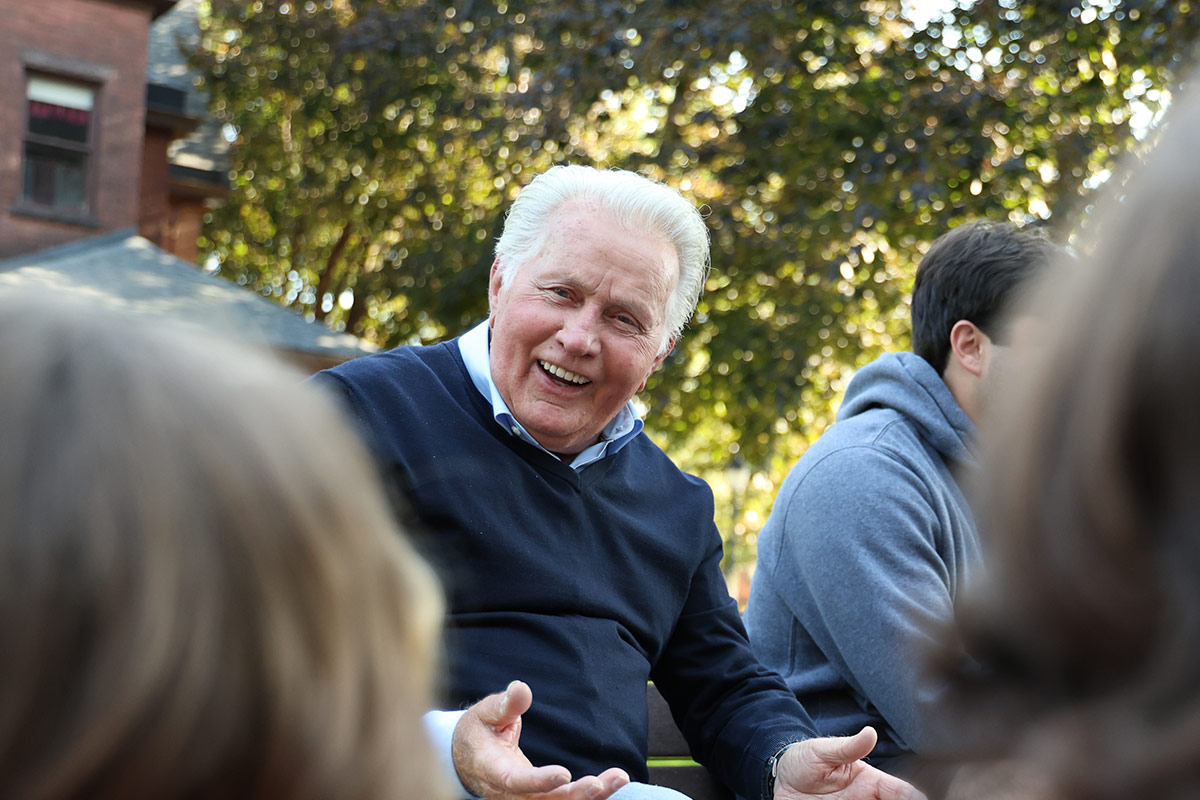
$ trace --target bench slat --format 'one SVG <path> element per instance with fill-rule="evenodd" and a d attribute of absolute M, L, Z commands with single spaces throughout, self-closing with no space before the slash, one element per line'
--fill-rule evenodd
<path fill-rule="evenodd" d="M 733 794 L 716 781 L 702 766 L 695 764 L 689 766 L 649 766 L 650 784 L 671 788 L 681 792 L 694 800 L 734 800 Z"/>
<path fill-rule="evenodd" d="M 649 714 L 649 754 L 652 760 L 648 765 L 652 784 L 669 787 L 681 792 L 694 800 L 734 800 L 732 793 L 720 783 L 702 766 L 694 763 L 683 765 L 665 765 L 652 763 L 654 758 L 691 759 L 689 748 L 685 739 L 675 724 L 668 705 L 655 686 L 651 682 L 647 687 L 647 698 Z"/>

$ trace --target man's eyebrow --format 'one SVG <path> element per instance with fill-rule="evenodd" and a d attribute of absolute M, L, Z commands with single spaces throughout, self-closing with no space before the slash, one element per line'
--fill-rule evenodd
<path fill-rule="evenodd" d="M 612 304 L 616 307 L 628 312 L 635 317 L 642 323 L 648 327 L 652 326 L 656 320 L 651 306 L 637 300 L 617 300 Z"/>
<path fill-rule="evenodd" d="M 536 279 L 540 283 L 565 283 L 574 286 L 580 286 L 582 285 L 574 272 L 566 267 L 558 269 L 549 269 Z"/>

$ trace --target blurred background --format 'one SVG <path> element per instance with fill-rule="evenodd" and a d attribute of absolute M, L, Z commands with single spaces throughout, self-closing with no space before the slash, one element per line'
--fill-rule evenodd
<path fill-rule="evenodd" d="M 171 139 L 169 158 L 218 176 L 221 187 L 203 199 L 183 257 L 207 273 L 262 295 L 370 348 L 434 342 L 456 335 L 486 316 L 486 279 L 504 210 L 531 176 L 560 161 L 627 168 L 666 181 L 706 209 L 713 241 L 713 274 L 686 335 L 642 396 L 648 432 L 685 469 L 708 479 L 716 493 L 718 525 L 727 539 L 726 575 L 744 601 L 758 532 L 787 469 L 832 421 L 841 393 L 857 366 L 908 344 L 908 298 L 916 263 L 931 240 L 957 223 L 982 216 L 1050 226 L 1055 236 L 1086 252 L 1090 201 L 1122 154 L 1143 150 L 1192 59 L 1200 18 L 1197 2 L 868 0 L 796 3 L 783 0 L 562 0 L 551 2 L 368 0 L 181 0 L 151 5 L 149 82 L 176 86 L 200 128 Z M 116 4 L 71 0 L 78 9 Z M 13 14 L 38 14 L 21 1 Z"/>

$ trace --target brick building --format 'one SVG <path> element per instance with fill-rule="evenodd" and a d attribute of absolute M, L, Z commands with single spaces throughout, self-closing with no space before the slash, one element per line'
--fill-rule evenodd
<path fill-rule="evenodd" d="M 140 185 L 146 117 L 146 69 L 147 43 L 151 21 L 173 5 L 173 0 L 36 0 L 0 0 L 0 97 L 0 258 L 138 224 Z"/>
<path fill-rule="evenodd" d="M 130 314 L 207 327 L 226 336 L 272 347 L 308 369 L 324 367 L 370 350 L 362 341 L 312 323 L 274 303 L 196 268 L 197 239 L 205 210 L 227 191 L 224 140 L 195 90 L 182 48 L 197 41 L 196 0 L 0 0 L 0 225 L 0 293 L 30 289 L 102 302 Z"/>
<path fill-rule="evenodd" d="M 195 87 L 195 75 L 187 62 L 186 53 L 199 46 L 198 0 L 178 0 L 175 6 L 154 21 L 149 36 L 147 74 L 147 121 L 139 232 L 163 248 L 191 262 L 197 259 L 196 244 L 205 212 L 228 192 L 228 144 L 219 122 L 207 113 L 207 95 Z"/>
<path fill-rule="evenodd" d="M 195 0 L 152 0 L 0 0 L 0 121 L 0 258 L 132 226 L 148 239 L 187 260 L 197 258 L 195 243 L 206 206 L 225 192 L 224 168 L 212 158 L 200 169 L 177 164 L 174 155 L 183 148 L 221 144 L 218 126 L 205 115 L 203 99 L 196 94 L 179 45 L 196 42 Z"/>

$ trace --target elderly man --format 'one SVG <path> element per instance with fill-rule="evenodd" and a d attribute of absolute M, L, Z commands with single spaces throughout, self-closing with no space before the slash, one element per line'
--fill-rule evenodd
<path fill-rule="evenodd" d="M 713 523 L 713 498 L 705 483 L 683 473 L 645 436 L 631 400 L 665 359 L 694 309 L 708 270 L 708 237 L 702 218 L 676 191 L 631 173 L 574 166 L 552 168 L 524 189 L 509 212 L 489 278 L 489 320 L 457 339 L 430 347 L 406 347 L 351 362 L 320 375 L 341 394 L 387 474 L 402 490 L 431 537 L 428 550 L 448 583 L 448 694 L 453 706 L 483 701 L 452 719 L 454 764 L 466 790 L 487 797 L 603 798 L 614 792 L 620 800 L 680 797 L 671 791 L 627 780 L 646 780 L 647 721 L 646 682 L 654 679 L 687 737 L 695 757 L 746 798 L 798 798 L 808 794 L 852 798 L 919 796 L 910 787 L 858 761 L 875 744 L 872 730 L 841 740 L 814 739 L 813 723 L 777 675 L 761 666 L 751 652 L 719 568 L 722 544 Z"/>
<path fill-rule="evenodd" d="M 879 730 L 880 742 L 870 761 L 881 768 L 921 783 L 937 779 L 932 761 L 962 753 L 969 737 L 941 723 L 946 689 L 921 668 L 917 653 L 952 618 L 954 597 L 980 568 L 980 549 L 974 519 L 958 480 L 975 466 L 971 447 L 988 397 L 1003 380 L 1011 337 L 1032 332 L 1029 318 L 1007 319 L 1004 313 L 1031 279 L 1038 276 L 1058 250 L 1040 233 L 1008 224 L 977 221 L 954 228 L 934 242 L 918 267 L 912 299 L 913 352 L 887 354 L 859 370 L 848 387 L 835 425 L 801 457 L 783 484 L 758 543 L 758 561 L 745 618 L 752 644 L 762 661 L 780 672 L 826 736 L 852 733 L 869 724 Z"/>

